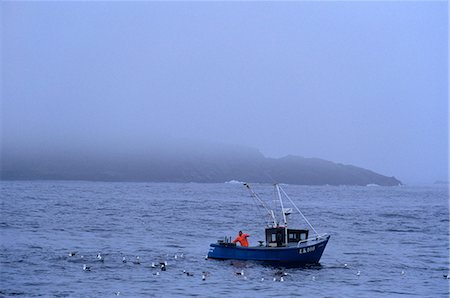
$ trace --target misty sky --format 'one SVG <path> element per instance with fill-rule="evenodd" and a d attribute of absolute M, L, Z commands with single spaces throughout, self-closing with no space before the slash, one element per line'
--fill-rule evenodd
<path fill-rule="evenodd" d="M 395 176 L 406 183 L 428 183 L 447 179 L 448 152 L 448 10 L 446 2 L 259 2 L 214 3 L 210 2 L 94 2 L 1 2 L 2 98 L 2 145 L 25 151 L 45 147 L 72 146 L 76 148 L 130 144 L 156 143 L 163 139 L 195 139 L 256 147 L 266 156 L 279 157 L 289 154 L 321 158 L 367 168 L 389 176 Z"/>

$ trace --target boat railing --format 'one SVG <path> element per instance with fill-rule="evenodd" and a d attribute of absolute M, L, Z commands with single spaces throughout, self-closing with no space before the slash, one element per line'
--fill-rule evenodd
<path fill-rule="evenodd" d="M 312 241 L 317 241 L 325 238 L 328 237 L 328 233 L 322 233 L 324 234 L 319 234 L 314 237 L 302 240 L 299 241 L 297 245 L 298 246 L 299 246 L 304 243 L 306 243 Z"/>

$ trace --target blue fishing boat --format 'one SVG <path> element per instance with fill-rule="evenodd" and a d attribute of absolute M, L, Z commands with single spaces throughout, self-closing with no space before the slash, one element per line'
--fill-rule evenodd
<path fill-rule="evenodd" d="M 231 241 L 231 237 L 225 237 L 211 244 L 207 257 L 213 259 L 217 259 L 224 260 L 228 259 L 239 260 L 251 260 L 266 263 L 284 266 L 300 266 L 319 263 L 321 257 L 324 251 L 330 237 L 328 234 L 319 234 L 300 210 L 279 184 L 275 184 L 275 193 L 280 206 L 282 223 L 277 219 L 274 210 L 269 208 L 267 204 L 251 189 L 249 184 L 244 183 L 250 192 L 258 206 L 264 208 L 268 217 L 267 226 L 265 229 L 265 241 L 259 241 L 259 245 L 250 247 L 238 246 Z M 294 229 L 288 228 L 288 216 L 292 214 L 293 209 L 297 211 L 314 233 L 311 237 L 308 229 Z M 287 198 L 290 204 L 294 208 L 286 208 L 283 202 L 283 197 Z"/>

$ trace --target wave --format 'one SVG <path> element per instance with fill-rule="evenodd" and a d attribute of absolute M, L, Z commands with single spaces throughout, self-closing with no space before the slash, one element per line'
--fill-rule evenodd
<path fill-rule="evenodd" d="M 224 183 L 228 184 L 243 184 L 244 182 L 236 180 L 231 180 Z"/>

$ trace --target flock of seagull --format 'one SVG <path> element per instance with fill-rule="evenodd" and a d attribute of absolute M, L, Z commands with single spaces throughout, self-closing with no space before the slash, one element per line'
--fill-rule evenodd
<path fill-rule="evenodd" d="M 160 261 L 158 265 L 153 262 L 151 263 L 150 268 L 155 269 L 160 269 L 152 274 L 158 277 L 161 273 L 159 272 L 167 271 L 168 262 L 166 261 Z M 104 263 L 105 260 L 101 253 L 98 253 L 96 257 L 96 262 Z M 88 266 L 87 264 L 83 264 L 82 271 L 88 272 L 92 271 L 92 266 Z M 136 265 L 141 265 L 140 257 L 136 256 L 131 262 Z M 194 273 L 185 270 L 181 271 L 187 276 L 193 277 Z M 203 271 L 202 274 L 202 279 L 204 282 L 209 274 L 209 272 Z M 184 258 L 184 254 L 182 253 L 180 254 L 175 254 L 174 259 L 176 260 L 180 258 Z M 77 252 L 71 252 L 67 255 L 71 258 L 75 257 L 77 254 Z M 122 258 L 122 263 L 126 263 L 129 261 L 124 255 Z M 84 255 L 80 255 L 80 260 L 85 260 Z M 236 274 L 241 274 L 240 272 Z"/>
<path fill-rule="evenodd" d="M 151 263 L 150 268 L 156 270 L 152 275 L 159 276 L 162 272 L 167 271 L 168 263 L 165 259 L 165 261 L 161 261 L 158 265 L 153 262 Z M 281 270 L 279 270 L 274 274 L 273 281 L 285 282 L 285 277 L 290 274 Z M 247 277 L 243 269 L 235 273 L 237 276 L 241 276 L 245 280 L 247 280 Z M 139 256 L 137 256 L 130 262 L 136 265 L 141 265 L 141 261 Z M 98 253 L 96 257 L 97 262 L 103 263 L 105 260 L 101 253 Z M 204 282 L 210 274 L 209 272 L 203 271 L 201 275 L 201 278 Z M 82 270 L 86 272 L 92 271 L 92 267 L 86 265 L 88 264 L 83 264 Z M 185 276 L 194 277 L 194 273 L 184 270 L 182 272 Z M 174 259 L 184 258 L 184 254 L 182 253 L 180 254 L 175 254 Z M 69 257 L 71 258 L 76 256 L 77 252 L 70 252 Z M 122 263 L 126 263 L 130 261 L 124 256 L 122 258 Z M 355 274 L 357 277 L 361 276 L 361 271 L 357 270 Z M 450 274 L 446 274 L 442 276 L 446 279 L 450 279 Z M 349 269 L 348 264 L 343 264 L 343 268 Z M 406 274 L 403 269 L 400 274 L 403 276 Z M 84 256 L 82 254 L 79 259 L 84 260 Z M 312 275 L 312 280 L 315 281 L 316 277 Z M 264 277 L 262 277 L 260 281 L 265 281 Z M 207 259 L 207 256 L 204 257 Z"/>
<path fill-rule="evenodd" d="M 160 261 L 158 265 L 152 262 L 150 266 L 151 269 L 159 269 L 154 271 L 153 275 L 158 276 L 164 271 L 167 271 L 168 262 L 166 261 Z M 273 281 L 285 282 L 285 277 L 290 274 L 280 270 L 274 273 Z M 98 253 L 96 257 L 96 262 L 104 263 L 105 260 L 101 253 Z M 242 270 L 235 273 L 237 276 L 241 276 L 244 280 L 248 280 L 244 270 Z M 130 262 L 137 265 L 141 265 L 141 261 L 139 256 L 137 256 Z M 87 264 L 83 264 L 82 270 L 86 272 L 92 271 L 92 266 L 88 266 Z M 204 282 L 210 274 L 209 272 L 203 271 L 201 275 L 201 278 Z M 194 277 L 194 273 L 184 270 L 182 272 L 185 276 Z M 175 254 L 173 258 L 176 260 L 180 258 L 184 258 L 184 254 L 182 253 L 180 254 Z M 72 258 L 76 256 L 78 252 L 70 252 L 68 257 Z M 126 263 L 130 261 L 124 255 L 122 258 L 122 263 Z M 361 275 L 361 271 L 358 270 L 355 275 L 359 277 Z M 84 260 L 84 256 L 82 254 L 79 259 Z M 343 264 L 344 268 L 348 268 L 348 264 Z M 312 280 L 315 281 L 316 277 L 312 275 Z M 406 273 L 402 270 L 401 275 L 403 275 Z M 263 281 L 266 279 L 262 276 L 261 281 Z M 206 255 L 204 259 L 209 259 Z"/>
<path fill-rule="evenodd" d="M 154 262 L 152 262 L 150 267 L 153 268 L 158 268 L 162 271 L 166 271 L 167 269 L 166 268 L 168 264 L 167 261 L 163 261 L 165 262 L 160 262 L 158 267 Z M 97 262 L 104 263 L 105 259 L 99 252 L 96 257 Z M 131 262 L 136 265 L 140 265 L 141 264 L 140 257 L 136 256 L 137 257 L 133 260 Z M 83 264 L 83 271 L 92 271 L 92 267 L 91 266 L 87 266 L 87 264 Z M 71 252 L 67 255 L 71 258 L 75 257 L 77 253 L 78 252 Z M 122 263 L 127 263 L 128 261 L 127 259 L 124 255 L 122 258 Z M 81 261 L 85 259 L 83 255 L 81 255 L 80 257 Z M 175 259 L 176 259 L 180 256 L 176 255 L 175 255 Z M 159 275 L 159 272 L 157 272 L 153 275 Z M 183 253 L 182 255 L 181 253 L 180 257 L 184 257 Z"/>
<path fill-rule="evenodd" d="M 165 259 L 165 261 L 161 261 L 158 265 L 153 262 L 151 263 L 150 268 L 155 269 L 159 269 L 154 271 L 153 275 L 158 276 L 164 271 L 167 271 L 168 263 Z M 273 277 L 273 281 L 278 281 L 283 282 L 285 277 L 289 275 L 289 274 L 280 270 L 275 273 L 275 277 Z M 105 259 L 100 252 L 96 257 L 96 262 L 104 263 Z M 87 264 L 83 264 L 82 270 L 86 272 L 89 272 L 93 270 L 92 266 L 88 266 Z M 237 276 L 241 276 L 245 280 L 247 280 L 247 275 L 246 277 L 245 273 L 243 269 L 235 273 Z M 131 262 L 136 265 L 141 265 L 140 257 L 136 256 Z M 201 275 L 201 278 L 204 282 L 210 274 L 209 272 L 203 271 Z M 182 272 L 185 276 L 194 277 L 195 273 L 184 270 Z M 180 254 L 175 254 L 174 259 L 176 260 L 180 258 L 184 258 L 184 254 L 182 253 Z M 75 257 L 77 254 L 77 252 L 71 252 L 67 255 L 71 258 Z M 122 263 L 130 262 L 124 255 L 122 258 Z M 86 260 L 82 254 L 79 258 L 81 260 Z M 266 280 L 262 276 L 261 281 Z M 315 278 L 313 276 L 313 281 Z M 207 259 L 207 256 L 204 257 Z"/>

